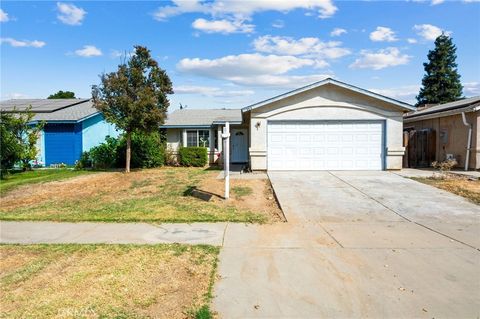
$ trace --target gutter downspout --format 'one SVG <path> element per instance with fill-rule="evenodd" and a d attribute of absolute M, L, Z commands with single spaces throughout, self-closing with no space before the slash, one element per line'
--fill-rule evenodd
<path fill-rule="evenodd" d="M 467 149 L 466 153 L 465 164 L 465 171 L 469 171 L 468 170 L 470 155 L 471 144 L 472 134 L 472 124 L 467 122 L 465 114 L 465 112 L 462 112 L 462 116 L 463 124 L 468 127 Z"/>

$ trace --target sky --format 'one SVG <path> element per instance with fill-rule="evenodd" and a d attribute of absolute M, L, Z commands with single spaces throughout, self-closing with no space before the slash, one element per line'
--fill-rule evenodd
<path fill-rule="evenodd" d="M 73 2 L 27 1 L 1 1 L 0 6 L 0 99 L 25 98 L 45 98 L 61 89 L 75 92 L 77 97 L 87 98 L 91 96 L 91 86 L 100 82 L 99 74 L 115 71 L 119 63 L 132 52 L 134 44 L 146 46 L 172 80 L 175 93 L 169 97 L 171 110 L 178 109 L 180 104 L 192 108 L 236 108 L 245 106 L 329 77 L 409 103 L 414 103 L 420 87 L 428 52 L 433 48 L 434 39 L 443 31 L 451 36 L 457 47 L 457 64 L 466 97 L 480 95 L 480 2 L 475 0 L 455 1 L 441 0 L 385 1 L 281 0 L 218 0 L 192 1 L 77 1 Z"/>

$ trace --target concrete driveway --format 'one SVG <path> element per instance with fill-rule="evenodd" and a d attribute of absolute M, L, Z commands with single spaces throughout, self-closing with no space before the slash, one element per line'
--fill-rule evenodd
<path fill-rule="evenodd" d="M 215 287 L 214 309 L 224 318 L 477 318 L 480 314 L 480 211 L 479 207 L 451 194 L 388 172 L 277 172 L 268 174 L 289 223 L 256 226 L 228 225 L 220 258 L 219 273 L 221 277 Z"/>

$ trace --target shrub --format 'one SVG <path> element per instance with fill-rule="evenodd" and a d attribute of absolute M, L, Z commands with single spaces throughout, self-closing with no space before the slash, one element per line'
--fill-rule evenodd
<path fill-rule="evenodd" d="M 438 162 L 436 161 L 432 162 L 432 167 L 442 172 L 447 172 L 451 170 L 452 168 L 458 164 L 456 160 L 454 159 L 450 159 L 442 162 Z"/>
<path fill-rule="evenodd" d="M 118 139 L 109 136 L 108 135 L 103 143 L 90 149 L 90 160 L 91 158 L 93 168 L 100 169 L 105 169 L 112 168 L 116 167 L 117 161 L 117 151 L 119 144 Z"/>
<path fill-rule="evenodd" d="M 207 148 L 201 147 L 183 147 L 179 149 L 179 161 L 182 166 L 188 166 L 201 167 L 205 166 L 208 162 L 208 155 Z"/>
<path fill-rule="evenodd" d="M 168 166 L 177 166 L 179 165 L 178 156 L 171 146 L 167 146 L 165 150 L 165 164 Z"/>
<path fill-rule="evenodd" d="M 80 169 L 91 168 L 92 166 L 92 162 L 90 152 L 86 151 L 84 152 L 83 152 L 79 160 L 76 161 L 75 165 L 75 169 Z"/>
<path fill-rule="evenodd" d="M 133 132 L 131 142 L 131 168 L 152 168 L 161 166 L 165 164 L 165 148 L 160 139 L 159 133 L 144 134 L 134 133 Z M 125 166 L 126 142 L 126 138 L 121 138 L 119 144 L 117 151 L 117 165 L 121 167 Z"/>

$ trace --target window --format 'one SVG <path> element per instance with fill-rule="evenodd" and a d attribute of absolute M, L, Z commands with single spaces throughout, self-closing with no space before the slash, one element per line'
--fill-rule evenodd
<path fill-rule="evenodd" d="M 197 131 L 187 131 L 187 147 L 197 146 Z"/>
<path fill-rule="evenodd" d="M 186 131 L 187 141 L 186 146 L 189 147 L 207 147 L 208 149 L 209 145 L 210 131 L 208 130 L 188 130 Z"/>
<path fill-rule="evenodd" d="M 209 141 L 210 131 L 208 130 L 199 130 L 198 133 L 199 138 L 198 139 L 199 141 L 198 146 L 205 147 L 209 147 Z"/>

